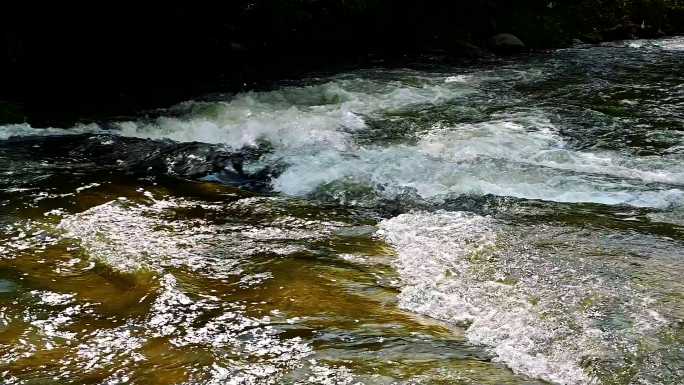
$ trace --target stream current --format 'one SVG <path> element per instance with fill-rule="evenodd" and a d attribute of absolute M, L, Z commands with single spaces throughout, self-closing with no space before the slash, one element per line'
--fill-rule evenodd
<path fill-rule="evenodd" d="M 25 124 L 0 126 L 0 384 L 520 384 L 684 384 L 684 37 L 578 46 L 471 66 L 423 64 L 404 69 L 369 69 L 284 83 L 270 90 L 207 97 L 133 119 L 56 128 L 35 128 Z"/>

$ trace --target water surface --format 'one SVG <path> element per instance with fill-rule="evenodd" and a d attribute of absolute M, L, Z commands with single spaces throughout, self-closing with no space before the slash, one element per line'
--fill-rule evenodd
<path fill-rule="evenodd" d="M 27 125 L 0 125 L 0 380 L 8 384 L 676 384 L 684 379 L 684 39 L 670 38 L 579 47 L 467 67 L 421 64 L 409 69 L 371 69 L 298 81 L 265 91 L 216 96 L 180 104 L 152 117 L 64 128 L 34 128 Z"/>

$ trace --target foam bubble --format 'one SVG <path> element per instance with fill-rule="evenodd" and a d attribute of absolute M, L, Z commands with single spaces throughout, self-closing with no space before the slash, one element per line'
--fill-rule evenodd
<path fill-rule="evenodd" d="M 161 272 L 169 268 L 187 268 L 197 273 L 216 278 L 233 277 L 242 274 L 242 265 L 245 258 L 262 252 L 273 252 L 284 255 L 302 251 L 299 245 L 283 245 L 283 241 L 292 241 L 321 238 L 329 235 L 345 224 L 328 221 L 307 221 L 285 215 L 255 226 L 247 224 L 233 223 L 218 225 L 207 220 L 198 218 L 190 219 L 186 222 L 174 220 L 174 210 L 191 208 L 212 215 L 234 209 L 239 210 L 243 203 L 239 201 L 227 207 L 219 205 L 212 205 L 181 199 L 159 199 L 148 205 L 131 203 L 125 200 L 115 200 L 89 209 L 81 213 L 64 217 L 59 225 L 67 237 L 77 239 L 90 255 L 120 271 L 134 271 L 142 269 Z M 245 282 L 257 283 L 268 277 L 252 277 Z"/>
<path fill-rule="evenodd" d="M 570 147 L 564 140 L 562 123 L 555 123 L 551 110 L 535 103 L 525 107 L 505 90 L 504 83 L 519 83 L 543 77 L 549 67 L 522 65 L 468 73 L 431 73 L 407 70 L 383 71 L 361 71 L 332 77 L 314 85 L 285 87 L 271 91 L 243 93 L 217 101 L 187 102 L 172 109 L 174 115 L 154 119 L 112 123 L 110 132 L 125 136 L 192 142 L 221 143 L 233 151 L 248 146 L 262 146 L 269 153 L 257 161 L 245 162 L 245 170 L 258 172 L 264 168 L 284 170 L 271 184 L 275 190 L 289 195 L 306 196 L 337 181 L 343 186 L 362 185 L 379 195 L 391 198 L 409 191 L 427 200 L 455 194 L 486 194 L 563 202 L 586 202 L 666 209 L 681 206 L 684 201 L 684 160 L 674 149 L 663 155 L 641 156 L 615 150 L 582 150 Z M 474 120 L 442 119 L 439 107 L 453 112 L 453 105 L 484 108 L 477 103 L 503 105 L 503 112 L 490 112 Z M 372 126 L 371 121 L 383 121 L 382 127 L 411 124 L 411 138 L 402 137 L 400 141 L 362 141 L 367 133 L 384 130 Z M 26 125 L 0 127 L 0 138 L 23 134 L 38 135 L 39 131 Z M 40 132 L 56 134 L 103 131 L 96 124 L 67 130 L 47 129 Z M 684 137 L 673 136 L 669 142 L 675 150 Z M 661 40 L 658 44 L 669 44 L 670 40 Z"/>
<path fill-rule="evenodd" d="M 100 127 L 94 124 L 86 125 L 78 125 L 68 129 L 51 127 L 43 128 L 35 128 L 26 123 L 20 124 L 0 125 L 0 140 L 6 140 L 12 137 L 41 136 L 73 135 L 88 133 L 106 133 Z"/>
<path fill-rule="evenodd" d="M 503 362 L 516 372 L 560 384 L 594 384 L 615 377 L 634 362 L 653 358 L 654 363 L 659 360 L 658 334 L 668 323 L 643 290 L 632 283 L 629 274 L 623 274 L 623 267 L 609 265 L 601 258 L 593 258 L 581 251 L 580 239 L 567 238 L 567 228 L 512 228 L 489 218 L 461 212 L 437 212 L 406 214 L 381 222 L 379 232 L 398 252 L 395 264 L 403 283 L 399 300 L 400 307 L 435 318 L 468 326 L 466 337 L 471 343 L 488 347 Z M 662 363 L 654 366 L 642 365 L 633 375 L 632 380 L 646 381 L 661 376 L 666 370 Z"/>
<path fill-rule="evenodd" d="M 680 37 L 676 38 L 673 38 L 664 40 L 656 43 L 658 45 L 662 48 L 666 50 L 677 51 L 683 51 L 684 49 L 684 38 Z"/>
<path fill-rule="evenodd" d="M 240 94 L 225 102 L 189 103 L 184 108 L 190 112 L 183 118 L 161 117 L 149 123 L 131 121 L 118 124 L 121 135 L 156 139 L 165 138 L 183 142 L 194 141 L 225 144 L 233 148 L 257 145 L 261 140 L 279 148 L 297 148 L 308 145 L 326 146 L 342 150 L 348 147 L 347 132 L 365 128 L 364 116 L 379 111 L 395 110 L 418 104 L 435 103 L 464 94 L 458 87 L 446 87 L 430 82 L 414 85 L 407 84 L 397 81 L 376 82 L 370 79 L 343 76 L 332 81 L 318 85 L 299 87 L 288 87 L 268 92 L 252 92 Z"/>
<path fill-rule="evenodd" d="M 328 149 L 278 156 L 290 166 L 273 183 L 275 190 L 294 195 L 305 195 L 314 191 L 320 186 L 339 180 L 346 180 L 371 186 L 390 198 L 410 189 L 427 199 L 450 194 L 489 194 L 564 202 L 586 202 L 666 208 L 684 202 L 684 191 L 676 186 L 684 183 L 684 173 L 677 158 L 657 157 L 632 158 L 609 152 L 585 152 L 569 149 L 558 134 L 558 130 L 540 110 L 524 114 L 502 116 L 486 122 L 445 127 L 436 126 L 423 133 L 418 143 L 414 146 L 402 144 L 383 147 L 358 147 L 353 154 Z"/>

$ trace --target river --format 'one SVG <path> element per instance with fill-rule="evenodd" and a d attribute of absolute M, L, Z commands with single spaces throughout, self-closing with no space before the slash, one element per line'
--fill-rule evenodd
<path fill-rule="evenodd" d="M 4 384 L 560 384 L 684 384 L 684 37 L 589 45 L 462 66 L 419 63 L 404 69 L 368 69 L 285 82 L 269 90 L 206 97 L 128 119 L 63 128 L 34 128 L 26 124 L 0 126 L 0 380 Z"/>

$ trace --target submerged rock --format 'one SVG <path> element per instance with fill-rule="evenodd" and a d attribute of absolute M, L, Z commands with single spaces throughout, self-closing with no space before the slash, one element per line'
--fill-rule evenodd
<path fill-rule="evenodd" d="M 525 44 L 519 38 L 512 34 L 508 33 L 503 33 L 492 36 L 488 41 L 489 48 L 498 53 L 512 53 L 521 51 L 525 48 Z"/>
<path fill-rule="evenodd" d="M 17 291 L 17 287 L 16 283 L 6 279 L 0 279 L 0 296 L 3 295 L 7 295 L 13 293 Z"/>
<path fill-rule="evenodd" d="M 176 142 L 167 139 L 155 140 L 106 134 L 80 134 L 70 135 L 12 137 L 0 142 L 0 152 L 12 150 L 12 160 L 20 162 L 32 159 L 57 168 L 64 166 L 65 162 L 79 161 L 71 169 L 109 171 L 117 171 L 129 175 L 141 176 L 162 175 L 187 179 L 199 179 L 206 178 L 228 185 L 255 191 L 266 191 L 270 189 L 269 181 L 283 170 L 279 164 L 264 165 L 256 169 L 245 169 L 245 164 L 258 160 L 269 148 L 247 148 L 239 150 L 231 150 L 221 145 L 196 142 Z"/>

